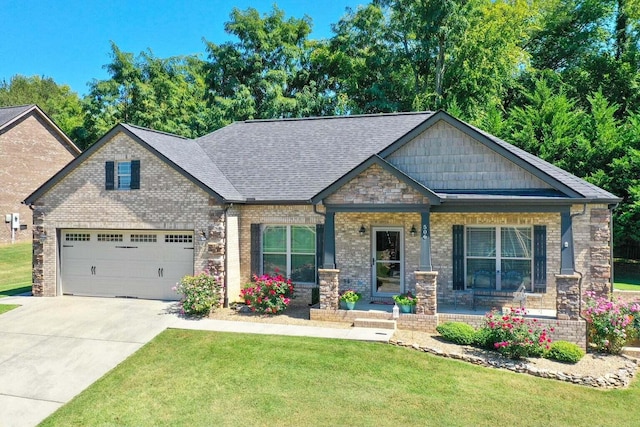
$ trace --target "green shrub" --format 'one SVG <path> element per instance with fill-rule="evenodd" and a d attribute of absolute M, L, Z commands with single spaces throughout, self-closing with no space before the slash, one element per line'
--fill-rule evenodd
<path fill-rule="evenodd" d="M 586 353 L 578 346 L 576 344 L 565 341 L 557 341 L 552 344 L 550 350 L 546 353 L 545 357 L 551 359 L 556 360 L 561 362 L 572 363 L 577 363 Z"/>
<path fill-rule="evenodd" d="M 493 350 L 493 342 L 491 341 L 492 333 L 491 329 L 485 328 L 480 328 L 475 331 L 473 341 L 473 345 L 479 347 Z"/>
<path fill-rule="evenodd" d="M 219 280 L 205 272 L 193 276 L 189 275 L 183 277 L 174 289 L 177 293 L 183 295 L 180 303 L 183 314 L 192 315 L 208 315 L 211 311 L 219 306 L 222 293 L 222 286 Z"/>
<path fill-rule="evenodd" d="M 471 325 L 460 322 L 446 322 L 436 327 L 437 332 L 446 340 L 458 344 L 469 345 L 474 343 L 475 329 Z"/>

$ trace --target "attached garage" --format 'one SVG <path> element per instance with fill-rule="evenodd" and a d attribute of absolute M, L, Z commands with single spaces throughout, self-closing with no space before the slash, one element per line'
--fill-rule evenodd
<path fill-rule="evenodd" d="M 130 297 L 165 300 L 176 300 L 180 297 L 172 289 L 183 276 L 194 272 L 194 237 L 192 231 L 109 230 L 89 230 L 67 229 L 61 231 L 60 240 L 61 267 L 60 272 L 62 294 L 115 297 Z"/>

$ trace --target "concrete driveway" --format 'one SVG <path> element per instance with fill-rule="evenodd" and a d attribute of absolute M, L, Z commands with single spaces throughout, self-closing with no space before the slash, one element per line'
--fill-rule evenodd
<path fill-rule="evenodd" d="M 146 300 L 70 297 L 52 298 L 14 297 L 1 299 L 0 303 L 14 303 L 23 305 L 0 316 L 0 426 L 34 426 L 117 365 L 166 328 L 177 317 L 169 313 L 176 303 Z"/>
<path fill-rule="evenodd" d="M 339 328 L 229 321 L 210 319 L 186 319 L 175 314 L 177 303 L 147 300 L 64 296 L 51 298 L 13 297 L 0 299 L 0 304 L 20 304 L 21 307 L 0 315 L 0 427 L 35 426 L 168 327 L 242 333 L 299 336 L 388 342 L 394 330 L 363 328 Z"/>

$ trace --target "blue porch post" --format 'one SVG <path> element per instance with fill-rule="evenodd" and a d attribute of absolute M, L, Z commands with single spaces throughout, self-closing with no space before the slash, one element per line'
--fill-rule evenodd
<path fill-rule="evenodd" d="M 323 268 L 326 269 L 336 269 L 335 254 L 335 211 L 329 211 L 328 209 L 325 215 L 324 238 L 324 245 Z"/>
<path fill-rule="evenodd" d="M 432 267 L 430 238 L 431 234 L 430 229 L 430 211 L 421 211 L 421 239 L 420 262 L 420 271 L 432 271 Z"/>
<path fill-rule="evenodd" d="M 575 273 L 574 256 L 574 246 L 572 230 L 572 218 L 569 210 L 561 211 L 561 231 L 562 235 L 561 246 L 561 268 L 560 275 L 571 275 Z"/>

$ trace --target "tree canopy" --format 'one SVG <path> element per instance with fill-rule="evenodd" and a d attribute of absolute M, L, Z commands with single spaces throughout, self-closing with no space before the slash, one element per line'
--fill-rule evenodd
<path fill-rule="evenodd" d="M 231 40 L 218 44 L 204 40 L 204 55 L 158 58 L 149 50 L 137 54 L 125 52 L 112 43 L 107 80 L 92 80 L 89 93 L 81 99 L 67 87 L 45 77 L 16 76 L 0 85 L 0 105 L 37 103 L 84 149 L 118 122 L 126 122 L 195 138 L 237 120 L 443 109 L 624 198 L 615 212 L 616 245 L 639 245 L 640 195 L 640 0 L 373 0 L 345 13 L 333 26 L 333 35 L 326 40 L 311 40 L 312 17 L 291 17 L 275 6 L 264 15 L 252 7 L 245 10 L 233 8 L 224 28 Z"/>

